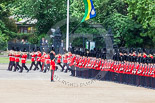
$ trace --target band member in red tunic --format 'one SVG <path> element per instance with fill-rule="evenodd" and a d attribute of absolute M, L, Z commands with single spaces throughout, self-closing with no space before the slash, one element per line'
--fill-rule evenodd
<path fill-rule="evenodd" d="M 45 63 L 45 57 L 46 53 L 44 51 L 43 54 L 41 57 L 42 67 L 40 71 L 41 73 L 43 71 Z"/>
<path fill-rule="evenodd" d="M 68 56 L 69 55 L 65 54 L 63 60 L 63 64 L 64 62 L 63 67 L 61 71 L 62 73 L 66 67 L 67 70 L 67 60 Z"/>
<path fill-rule="evenodd" d="M 10 50 L 8 55 L 9 57 L 9 63 L 8 70 L 11 71 L 12 59 L 12 55 L 13 51 L 11 50 Z"/>
<path fill-rule="evenodd" d="M 57 63 L 62 69 L 63 67 L 61 64 L 61 54 L 57 54 L 59 55 L 56 55 L 57 59 Z"/>
<path fill-rule="evenodd" d="M 42 68 L 41 61 L 41 52 L 39 51 L 37 51 L 37 63 L 34 69 L 35 71 L 36 69 L 39 70 L 38 64 L 40 67 L 41 68 Z"/>
<path fill-rule="evenodd" d="M 49 53 L 45 55 L 45 59 L 46 65 L 45 66 L 44 73 L 46 73 L 47 69 L 49 72 L 50 66 L 50 57 Z"/>
<path fill-rule="evenodd" d="M 29 72 L 29 70 L 25 64 L 26 62 L 27 57 L 27 53 L 25 52 L 23 52 L 23 55 L 21 57 L 21 61 L 22 65 L 20 73 L 24 72 L 23 71 L 23 67 L 24 68 L 28 71 L 26 72 Z"/>
<path fill-rule="evenodd" d="M 13 66 L 15 69 L 15 52 L 13 50 L 12 54 L 12 58 L 11 59 L 12 63 L 11 64 L 10 71 L 12 71 Z"/>
<path fill-rule="evenodd" d="M 14 71 L 15 73 L 17 69 L 18 70 L 22 67 L 19 65 L 21 54 L 20 56 L 20 52 L 16 52 L 15 57 L 16 57 L 15 60 L 16 62 Z"/>
<path fill-rule="evenodd" d="M 51 83 L 53 80 L 55 68 L 56 67 L 55 64 L 54 59 L 55 61 L 55 55 L 54 51 L 51 51 L 50 54 L 51 64 L 50 62 L 51 74 Z"/>
<path fill-rule="evenodd" d="M 35 61 L 36 53 L 33 51 L 34 52 L 30 53 L 31 57 L 31 65 L 29 70 L 31 70 L 34 64 L 35 67 Z"/>

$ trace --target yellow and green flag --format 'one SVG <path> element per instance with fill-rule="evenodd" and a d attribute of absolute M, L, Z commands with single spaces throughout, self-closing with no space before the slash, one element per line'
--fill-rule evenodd
<path fill-rule="evenodd" d="M 84 1 L 85 9 L 85 14 L 81 22 L 83 22 L 89 19 L 96 17 L 96 12 L 94 7 L 93 2 L 92 0 L 82 0 Z"/>

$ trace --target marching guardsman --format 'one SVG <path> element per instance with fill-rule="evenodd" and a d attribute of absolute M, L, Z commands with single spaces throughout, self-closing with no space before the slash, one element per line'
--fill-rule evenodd
<path fill-rule="evenodd" d="M 145 87 L 146 87 L 146 78 L 147 68 L 148 68 L 146 63 L 145 62 L 144 67 L 142 71 L 143 72 L 142 75 L 143 79 L 142 77 L 142 86 Z"/>
<path fill-rule="evenodd" d="M 45 66 L 44 73 L 46 73 L 47 69 L 49 72 L 50 66 L 50 60 L 51 62 L 50 58 L 50 54 L 49 53 L 45 55 L 45 59 L 46 65 Z"/>
<path fill-rule="evenodd" d="M 119 82 L 122 83 L 123 83 L 123 72 L 125 63 L 123 62 L 121 62 L 121 65 L 119 69 Z"/>
<path fill-rule="evenodd" d="M 85 65 L 85 61 L 87 60 L 84 55 L 84 54 L 83 52 L 83 57 L 81 70 L 81 77 L 84 78 L 85 78 L 85 67 L 84 69 Z"/>
<path fill-rule="evenodd" d="M 54 73 L 56 65 L 55 67 L 55 60 L 54 62 L 55 58 L 55 52 L 53 51 L 50 52 L 50 57 L 51 61 L 50 66 L 51 70 L 50 68 L 51 72 L 51 82 L 54 81 L 53 76 L 54 78 Z"/>
<path fill-rule="evenodd" d="M 93 57 L 92 65 L 91 66 L 92 73 L 92 77 L 93 79 L 96 75 L 95 74 L 96 69 L 95 71 L 95 66 L 97 61 L 96 58 Z"/>
<path fill-rule="evenodd" d="M 42 70 L 41 59 L 41 51 L 40 53 L 39 48 L 36 54 L 37 56 L 37 63 L 34 69 L 35 71 L 36 69 L 39 70 L 38 64 Z"/>
<path fill-rule="evenodd" d="M 21 69 L 21 66 L 19 64 L 21 55 L 19 51 L 17 51 L 15 55 L 16 58 L 15 59 L 16 62 L 14 72 L 17 72 L 15 71 Z"/>
<path fill-rule="evenodd" d="M 8 70 L 11 71 L 12 59 L 13 54 L 12 56 L 13 52 L 14 51 L 10 50 L 8 55 L 9 57 L 9 61 Z"/>
<path fill-rule="evenodd" d="M 152 78 L 152 88 L 155 88 L 155 63 L 152 67 L 152 74 L 151 72 L 152 76 L 151 74 Z"/>
<path fill-rule="evenodd" d="M 88 56 L 87 61 L 84 62 L 86 62 L 85 66 L 86 72 L 86 78 L 90 78 L 90 73 L 89 75 L 90 72 L 89 67 L 91 58 L 90 60 L 90 56 L 89 58 Z"/>
<path fill-rule="evenodd" d="M 20 72 L 21 74 L 23 72 L 23 68 L 24 68 L 28 71 L 26 72 L 29 72 L 29 70 L 25 64 L 26 64 L 27 54 L 25 49 L 22 54 L 21 59 L 22 66 Z"/>
<path fill-rule="evenodd" d="M 63 64 L 64 62 L 63 67 L 61 71 L 62 72 L 66 69 L 68 69 L 67 65 L 67 61 L 68 55 L 66 53 L 63 58 Z M 65 70 L 65 72 L 66 72 L 66 71 Z"/>
<path fill-rule="evenodd" d="M 15 54 L 16 54 L 14 50 L 12 53 L 12 58 L 11 59 L 12 63 L 11 64 L 10 71 L 12 71 L 13 66 L 15 69 Z"/>
<path fill-rule="evenodd" d="M 30 53 L 31 57 L 31 65 L 29 70 L 31 70 L 34 65 L 35 67 L 35 61 L 36 53 L 33 51 L 34 52 Z"/>
<path fill-rule="evenodd" d="M 71 76 L 75 76 L 75 68 L 74 63 L 75 65 L 76 56 L 74 54 L 73 57 L 72 56 L 71 61 L 69 65 L 71 68 Z"/>
<path fill-rule="evenodd" d="M 61 64 L 61 58 L 62 58 L 61 54 L 57 54 L 59 55 L 56 55 L 57 59 L 57 63 L 62 69 L 63 67 Z"/>
<path fill-rule="evenodd" d="M 81 56 L 79 61 L 78 68 L 78 76 L 81 77 L 82 77 L 82 70 L 83 58 Z"/>
<path fill-rule="evenodd" d="M 101 75 L 99 75 L 101 63 L 101 59 L 100 57 L 97 61 L 96 65 L 95 66 L 95 71 L 96 79 L 101 79 Z"/>
<path fill-rule="evenodd" d="M 68 53 L 67 64 L 67 68 L 65 72 L 67 73 L 68 70 L 71 71 L 71 67 L 69 65 L 71 62 L 72 57 L 72 53 L 70 52 Z"/>
<path fill-rule="evenodd" d="M 79 65 L 80 56 L 79 55 L 75 55 L 77 56 L 74 64 L 75 67 L 76 77 L 80 76 L 79 75 L 79 69 L 78 65 Z"/>
<path fill-rule="evenodd" d="M 150 88 L 152 88 L 152 78 L 151 73 L 153 68 L 152 67 L 151 63 L 149 63 L 148 66 L 149 66 L 147 74 L 148 78 L 147 79 L 147 84 L 148 82 L 147 86 Z"/>
<path fill-rule="evenodd" d="M 84 57 L 84 61 L 82 67 L 83 65 L 83 76 L 84 78 L 88 78 L 88 70 L 86 66 L 88 61 L 88 58 L 86 56 L 85 58 L 86 54 Z"/>
<path fill-rule="evenodd" d="M 41 73 L 43 71 L 45 63 L 45 57 L 46 53 L 44 51 L 43 54 L 41 57 L 42 67 L 40 71 Z"/>

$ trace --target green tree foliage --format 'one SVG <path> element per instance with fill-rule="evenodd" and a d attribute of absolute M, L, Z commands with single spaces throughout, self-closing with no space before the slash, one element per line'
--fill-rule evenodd
<path fill-rule="evenodd" d="M 52 0 L 18 0 L 12 5 L 13 7 L 11 8 L 14 8 L 14 14 L 19 16 L 20 17 L 25 18 L 23 17 L 28 17 L 33 19 L 37 19 L 36 28 L 39 34 L 43 33 L 47 33 L 47 32 L 51 27 L 53 25 L 64 18 L 66 18 L 66 0 L 56 0 L 58 1 Z"/>
<path fill-rule="evenodd" d="M 152 40 L 153 38 L 154 44 L 155 42 L 155 0 L 125 0 L 126 2 L 126 4 L 127 2 L 129 6 L 128 7 L 128 13 L 129 11 L 128 15 L 134 19 L 132 20 L 134 20 L 142 25 L 144 29 L 143 33 L 142 31 L 141 34 L 143 36 L 149 36 Z"/>
<path fill-rule="evenodd" d="M 104 23 L 104 24 L 108 30 L 108 28 L 111 28 L 114 35 L 114 40 L 116 44 L 119 44 L 119 46 L 133 47 L 137 47 L 138 46 L 139 48 L 140 44 L 144 43 L 143 42 L 143 38 L 140 35 L 141 29 L 141 25 L 137 24 L 127 16 L 125 16 L 119 13 L 115 13 L 111 15 L 108 16 L 110 17 L 106 19 Z"/>
<path fill-rule="evenodd" d="M 16 35 L 17 29 L 17 25 L 16 25 L 14 20 L 9 18 L 10 14 L 11 15 L 9 10 L 7 9 L 6 9 L 5 5 L 0 4 L 0 19 L 1 23 L 0 28 L 2 29 L 0 29 L 2 33 L 6 35 L 7 36 L 9 40 L 15 37 Z"/>
<path fill-rule="evenodd" d="M 6 49 L 7 41 L 8 39 L 8 35 L 7 37 L 5 33 L 8 32 L 5 27 L 5 25 L 0 19 L 0 49 L 2 50 Z"/>
<path fill-rule="evenodd" d="M 80 27 L 76 32 L 80 33 L 81 32 L 87 34 L 88 31 L 92 34 L 97 31 L 92 30 L 88 30 L 85 25 L 92 24 L 92 23 L 96 24 L 97 23 L 102 24 L 107 31 L 111 28 L 114 35 L 115 43 L 120 46 L 133 47 L 133 46 L 137 47 L 151 46 L 149 47 L 155 46 L 153 42 L 154 40 L 155 42 L 155 20 L 154 22 L 155 17 L 154 12 L 155 8 L 154 4 L 155 0 L 93 0 L 95 8 L 97 13 L 97 17 L 87 21 L 82 24 L 82 30 Z M 42 34 L 47 33 L 49 29 L 59 21 L 60 21 L 66 18 L 66 10 L 67 6 L 66 4 L 66 0 L 14 0 L 16 1 L 12 4 L 11 4 L 7 6 L 12 8 L 11 9 L 15 15 L 18 15 L 20 19 L 21 18 L 28 17 L 33 19 L 37 19 L 36 29 L 38 34 Z M 80 23 L 85 12 L 83 0 L 70 0 L 70 10 L 71 18 L 76 17 Z M 78 23 L 79 22 L 74 22 L 76 23 L 71 23 L 70 28 L 71 31 Z M 66 32 L 66 28 L 64 25 L 61 29 L 64 35 Z M 80 41 L 77 44 L 82 41 L 78 40 L 76 41 Z M 13 0 L 8 0 L 9 2 Z"/>
<path fill-rule="evenodd" d="M 94 0 L 94 5 L 96 9 L 97 15 L 97 17 L 88 21 L 87 22 L 87 23 L 94 22 L 103 24 L 106 29 L 106 30 L 111 29 L 114 35 L 114 40 L 116 44 L 120 46 L 133 47 L 140 47 L 151 46 L 149 47 L 155 46 L 155 43 L 153 43 L 155 36 L 155 27 L 154 29 L 155 24 L 154 17 L 155 17 L 154 12 L 155 8 L 154 8 L 153 4 L 155 4 L 153 0 L 103 0 Z M 71 5 L 72 7 L 73 14 L 72 15 L 77 17 L 79 18 L 83 17 L 84 13 L 84 7 L 79 5 L 84 5 L 82 1 L 73 1 L 75 2 Z M 134 18 L 130 18 L 131 15 Z M 135 16 L 135 12 L 137 12 L 136 14 Z M 141 9 L 144 8 L 146 9 Z M 143 17 L 144 14 L 144 19 Z"/>

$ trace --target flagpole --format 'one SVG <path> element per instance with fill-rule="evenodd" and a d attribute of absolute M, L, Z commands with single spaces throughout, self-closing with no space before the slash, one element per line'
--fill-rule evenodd
<path fill-rule="evenodd" d="M 67 27 L 66 40 L 66 49 L 68 52 L 69 44 L 69 0 L 67 0 Z"/>

